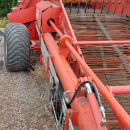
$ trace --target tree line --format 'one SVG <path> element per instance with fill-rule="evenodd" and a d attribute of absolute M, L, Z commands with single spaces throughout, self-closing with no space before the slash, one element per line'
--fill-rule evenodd
<path fill-rule="evenodd" d="M 15 7 L 16 3 L 17 5 L 17 0 L 0 0 L 0 17 L 4 17 L 8 14 L 7 13 L 11 12 L 12 8 Z"/>

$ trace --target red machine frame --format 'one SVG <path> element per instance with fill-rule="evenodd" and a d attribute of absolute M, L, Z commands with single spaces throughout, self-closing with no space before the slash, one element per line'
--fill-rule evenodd
<path fill-rule="evenodd" d="M 121 129 L 130 129 L 130 117 L 127 113 L 117 101 L 112 94 L 130 94 L 130 86 L 122 87 L 124 86 L 105 86 L 99 79 L 85 62 L 81 51 L 79 46 L 83 45 L 120 44 L 130 44 L 130 41 L 77 41 L 74 33 L 61 0 L 50 0 L 50 2 L 41 0 L 23 0 L 23 2 L 8 15 L 10 22 L 17 22 L 22 23 L 26 25 L 29 31 L 31 43 L 31 47 L 41 53 L 41 40 L 42 38 L 48 51 L 52 62 L 56 71 L 56 73 L 60 80 L 64 89 L 64 93 L 69 91 L 73 93 L 67 93 L 67 96 L 70 101 L 73 96 L 74 92 L 79 84 L 86 80 L 93 81 L 96 85 L 99 91 L 104 97 L 110 105 L 117 118 L 118 122 L 116 120 L 115 122 L 107 121 L 104 126 L 101 125 L 102 115 L 99 108 L 96 98 L 93 92 L 86 95 L 86 91 L 84 87 L 82 87 L 77 97 L 70 106 L 72 107 L 65 110 L 65 115 L 66 113 L 65 119 L 64 130 L 68 130 L 69 126 L 68 121 L 69 123 L 69 117 L 72 121 L 73 126 L 77 126 L 83 130 L 89 130 L 106 129 L 107 126 L 116 126 L 120 125 Z M 39 60 L 42 62 L 52 86 L 54 84 L 49 74 L 49 68 L 46 64 L 44 60 L 42 53 Z M 39 45 L 35 44 L 34 40 L 40 40 Z M 123 13 L 130 12 L 130 9 L 125 9 Z M 120 9 L 117 9 L 117 14 L 121 13 Z M 120 1 L 120 6 L 123 6 L 123 1 Z M 70 63 L 72 63 L 74 67 L 70 68 Z M 115 5 L 115 3 L 111 8 L 112 12 Z M 125 3 L 130 6 L 130 2 L 129 1 Z M 99 5 L 97 2 L 97 9 Z M 108 9 L 108 6 L 104 7 Z M 80 69 L 80 74 L 79 72 Z"/>

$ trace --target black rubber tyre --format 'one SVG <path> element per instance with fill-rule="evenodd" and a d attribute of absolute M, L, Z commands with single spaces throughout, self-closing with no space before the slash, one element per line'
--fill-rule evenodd
<path fill-rule="evenodd" d="M 26 26 L 20 23 L 10 23 L 5 27 L 5 31 L 4 48 L 5 64 L 5 65 L 7 69 L 7 70 L 12 71 L 22 71 L 27 70 L 28 66 L 29 68 L 30 58 L 30 41 L 28 29 L 27 30 Z"/>

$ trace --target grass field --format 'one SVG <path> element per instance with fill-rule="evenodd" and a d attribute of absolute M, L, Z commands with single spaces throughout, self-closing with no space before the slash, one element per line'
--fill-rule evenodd
<path fill-rule="evenodd" d="M 2 17 L 4 18 L 0 18 L 0 27 L 3 27 L 4 28 L 9 22 L 8 18 L 6 17 Z"/>

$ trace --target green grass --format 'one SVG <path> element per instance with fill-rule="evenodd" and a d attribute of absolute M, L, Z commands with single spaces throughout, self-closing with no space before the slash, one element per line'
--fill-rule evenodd
<path fill-rule="evenodd" d="M 47 113 L 44 112 L 40 115 L 44 118 L 48 117 L 47 116 Z"/>
<path fill-rule="evenodd" d="M 18 83 L 14 82 L 14 86 L 15 85 Z"/>
<path fill-rule="evenodd" d="M 9 22 L 8 18 L 6 17 L 2 17 L 4 18 L 0 18 L 0 27 L 3 27 L 4 28 Z"/>

